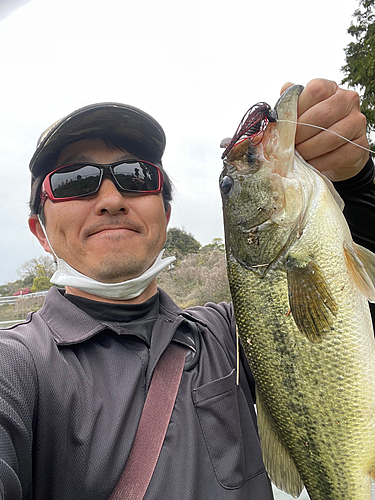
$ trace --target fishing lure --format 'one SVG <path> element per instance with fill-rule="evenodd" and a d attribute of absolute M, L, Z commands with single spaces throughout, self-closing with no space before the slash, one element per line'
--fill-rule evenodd
<path fill-rule="evenodd" d="M 256 144 L 261 142 L 264 130 L 265 130 L 269 122 L 277 122 L 277 114 L 275 110 L 272 110 L 268 104 L 264 102 L 259 102 L 251 107 L 245 114 L 240 123 L 233 137 L 222 154 L 221 159 L 224 159 L 232 149 L 234 145 L 248 138 L 253 138 L 257 137 Z"/>
<path fill-rule="evenodd" d="M 224 159 L 235 145 L 249 138 L 251 139 L 254 146 L 260 143 L 262 139 L 264 130 L 265 130 L 270 122 L 284 121 L 285 122 L 295 123 L 299 125 L 307 126 L 329 132 L 358 147 L 371 153 L 375 154 L 375 151 L 360 145 L 341 135 L 336 132 L 323 127 L 311 124 L 284 119 L 282 120 L 278 120 L 277 111 L 264 102 L 259 102 L 251 107 L 245 114 L 240 123 L 233 137 L 227 145 L 225 144 L 226 147 L 220 159 Z"/>

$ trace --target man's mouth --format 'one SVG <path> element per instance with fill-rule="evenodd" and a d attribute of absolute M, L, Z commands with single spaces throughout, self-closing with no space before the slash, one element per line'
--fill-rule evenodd
<path fill-rule="evenodd" d="M 84 234 L 85 237 L 88 237 L 102 233 L 104 234 L 106 233 L 115 235 L 116 234 L 123 234 L 131 232 L 140 233 L 142 232 L 142 226 L 139 224 L 132 221 L 127 221 L 124 223 L 118 223 L 117 221 L 111 222 L 106 221 L 105 223 L 95 223 L 85 229 Z"/>
<path fill-rule="evenodd" d="M 111 233 L 130 232 L 137 232 L 130 228 L 126 227 L 121 227 L 123 226 L 119 227 L 106 227 L 96 231 L 97 232 L 92 233 L 92 235 L 103 233 Z"/>

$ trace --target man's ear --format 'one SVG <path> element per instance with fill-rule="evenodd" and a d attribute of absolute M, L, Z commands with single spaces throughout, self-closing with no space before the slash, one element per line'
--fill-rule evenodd
<path fill-rule="evenodd" d="M 46 236 L 37 216 L 38 215 L 31 215 L 28 220 L 29 228 L 30 230 L 38 240 L 46 252 L 53 254 L 53 253 L 49 244 Z"/>
<path fill-rule="evenodd" d="M 170 219 L 171 213 L 171 206 L 169 205 L 165 212 L 166 216 L 167 226 L 168 224 Z"/>

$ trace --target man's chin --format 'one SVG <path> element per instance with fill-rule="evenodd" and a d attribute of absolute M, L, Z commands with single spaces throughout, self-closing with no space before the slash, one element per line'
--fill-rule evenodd
<path fill-rule="evenodd" d="M 102 262 L 95 268 L 90 270 L 88 276 L 97 281 L 104 283 L 119 283 L 136 278 L 143 274 L 153 263 L 147 263 L 134 259 L 129 260 L 125 263 L 123 262 L 119 263 L 117 259 L 112 263 L 107 259 Z"/>

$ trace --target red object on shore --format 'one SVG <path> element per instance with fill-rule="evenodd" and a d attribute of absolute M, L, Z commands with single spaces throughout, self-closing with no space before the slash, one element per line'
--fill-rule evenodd
<path fill-rule="evenodd" d="M 31 293 L 31 290 L 27 288 L 21 288 L 21 289 L 14 293 L 13 296 L 16 296 L 23 295 Z"/>

